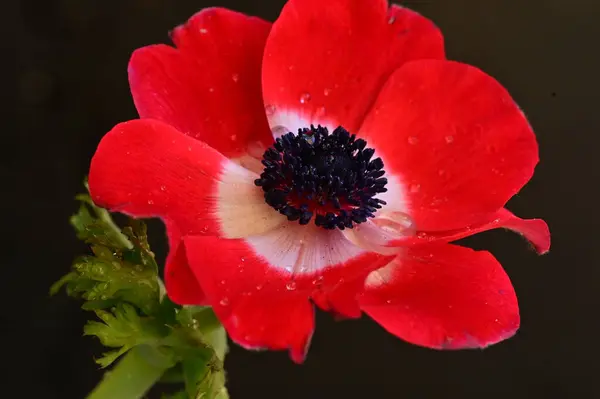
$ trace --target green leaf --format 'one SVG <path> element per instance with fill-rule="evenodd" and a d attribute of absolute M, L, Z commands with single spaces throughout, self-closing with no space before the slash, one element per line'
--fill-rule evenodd
<path fill-rule="evenodd" d="M 189 399 L 188 394 L 187 395 L 186 391 L 179 391 L 179 392 L 172 394 L 163 394 L 161 395 L 161 399 Z"/>
<path fill-rule="evenodd" d="M 110 399 L 127 393 L 127 397 L 140 398 L 157 381 L 185 384 L 185 390 L 168 397 L 172 399 L 228 399 L 223 362 L 227 349 L 227 337 L 224 329 L 210 307 L 180 306 L 172 302 L 165 294 L 164 286 L 158 275 L 158 266 L 148 241 L 147 228 L 143 221 L 130 219 L 126 227 L 122 229 L 114 223 L 109 212 L 95 205 L 87 193 L 76 197 L 81 203 L 77 213 L 69 219 L 79 238 L 89 244 L 90 253 L 75 260 L 70 271 L 49 289 L 52 295 L 64 288 L 68 295 L 85 300 L 82 309 L 94 311 L 100 320 L 89 321 L 84 327 L 84 334 L 97 337 L 104 346 L 110 349 L 95 361 L 104 368 L 110 366 L 120 359 L 88 398 L 95 399 Z"/>
<path fill-rule="evenodd" d="M 51 287 L 50 293 L 55 294 L 61 287 L 65 287 L 67 294 L 87 300 L 82 307 L 87 310 L 106 309 L 122 302 L 132 303 L 147 315 L 153 314 L 160 306 L 161 293 L 158 276 L 158 268 L 148 243 L 146 226 L 142 221 L 131 220 L 129 226 L 122 230 L 116 225 L 107 211 L 96 206 L 88 194 L 81 194 L 76 197 L 81 203 L 79 211 L 71 217 L 71 222 L 79 238 L 90 244 L 92 255 L 80 257 L 74 263 L 71 271 Z"/>
<path fill-rule="evenodd" d="M 130 249 L 134 246 L 132 244 L 113 221 L 108 211 L 98 207 L 94 204 L 89 195 L 85 194 L 79 194 L 76 198 L 81 204 L 78 212 L 70 218 L 71 225 L 75 228 L 78 238 L 91 244 L 97 244 L 116 249 Z"/>
<path fill-rule="evenodd" d="M 169 332 L 157 325 L 153 319 L 145 317 L 140 317 L 134 307 L 125 303 L 118 306 L 111 312 L 100 310 L 96 310 L 96 314 L 103 322 L 89 321 L 84 327 L 84 335 L 96 336 L 104 346 L 115 348 L 120 348 L 116 351 L 111 351 L 104 354 L 104 356 L 96 360 L 102 367 L 106 367 L 112 363 L 120 356 L 135 346 L 147 344 L 151 346 L 155 344 Z"/>

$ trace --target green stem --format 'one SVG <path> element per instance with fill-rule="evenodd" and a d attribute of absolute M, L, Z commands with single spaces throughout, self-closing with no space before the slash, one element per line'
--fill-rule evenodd
<path fill-rule="evenodd" d="M 149 389 L 159 380 L 166 370 L 172 367 L 173 363 L 172 359 L 155 348 L 146 345 L 134 347 L 126 354 L 112 370 L 106 372 L 102 380 L 89 395 L 86 399 L 137 399 L 142 398 Z"/>

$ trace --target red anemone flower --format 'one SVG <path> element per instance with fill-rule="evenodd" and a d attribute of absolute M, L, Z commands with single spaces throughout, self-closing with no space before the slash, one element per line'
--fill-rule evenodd
<path fill-rule="evenodd" d="M 275 24 L 221 8 L 204 9 L 171 33 L 175 46 L 154 45 L 135 50 L 129 65 L 130 86 L 141 119 L 119 124 L 103 138 L 92 161 L 89 182 L 92 196 L 96 204 L 137 217 L 160 217 L 167 226 L 170 249 L 165 271 L 167 293 L 179 304 L 210 304 L 235 342 L 247 348 L 289 349 L 294 361 L 303 361 L 314 327 L 314 304 L 344 317 L 359 317 L 363 311 L 393 334 L 414 344 L 441 349 L 484 347 L 512 336 L 520 325 L 517 299 L 509 278 L 492 255 L 448 243 L 484 230 L 502 227 L 524 234 L 541 254 L 550 248 L 549 230 L 543 220 L 522 220 L 502 207 L 531 177 L 538 159 L 536 139 L 527 120 L 506 90 L 494 79 L 474 67 L 445 59 L 442 34 L 429 20 L 408 9 L 379 0 L 289 0 Z"/>

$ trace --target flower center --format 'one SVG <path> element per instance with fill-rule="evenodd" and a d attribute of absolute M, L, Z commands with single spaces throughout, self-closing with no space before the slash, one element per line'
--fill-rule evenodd
<path fill-rule="evenodd" d="M 265 202 L 284 215 L 291 221 L 298 221 L 303 225 L 308 224 L 313 217 L 315 225 L 328 229 L 340 229 L 351 228 L 356 224 L 364 222 L 387 202 L 374 197 L 379 193 L 386 192 L 387 179 L 383 177 L 385 173 L 383 161 L 379 158 L 371 160 L 375 150 L 370 148 L 366 148 L 367 142 L 350 133 L 342 127 L 337 127 L 330 135 L 326 127 L 312 127 L 299 129 L 297 134 L 289 132 L 276 139 L 275 144 L 264 152 L 262 162 L 265 168 L 254 184 L 263 188 Z"/>

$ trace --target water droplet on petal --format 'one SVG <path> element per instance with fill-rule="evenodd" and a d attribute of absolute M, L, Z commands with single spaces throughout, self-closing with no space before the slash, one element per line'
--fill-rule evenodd
<path fill-rule="evenodd" d="M 150 199 L 146 202 L 150 205 L 153 205 L 154 203 L 154 201 Z"/>
<path fill-rule="evenodd" d="M 263 285 L 261 284 L 260 284 L 256 286 L 256 290 L 259 291 L 263 289 Z"/>
<path fill-rule="evenodd" d="M 211 87 L 207 90 L 211 93 L 212 93 L 216 90 L 212 87 Z"/>
<path fill-rule="evenodd" d="M 394 16 L 390 16 L 390 18 L 388 20 L 388 24 L 394 24 L 395 20 L 396 22 L 396 17 Z"/>
<path fill-rule="evenodd" d="M 231 141 L 236 141 L 237 137 L 237 136 L 236 134 L 232 134 L 230 137 Z"/>
<path fill-rule="evenodd" d="M 418 143 L 418 138 L 415 136 L 412 136 L 408 137 L 408 143 L 412 145 L 414 145 Z"/>
<path fill-rule="evenodd" d="M 291 273 L 293 270 L 293 266 L 289 265 L 284 267 L 286 268 L 285 269 L 286 271 Z"/>
<path fill-rule="evenodd" d="M 277 108 L 273 105 L 268 104 L 266 105 L 265 106 L 265 112 L 267 116 L 271 116 L 275 113 L 276 109 Z"/>
<path fill-rule="evenodd" d="M 391 304 L 393 302 L 389 299 L 387 300 L 386 301 L 387 304 Z"/>
<path fill-rule="evenodd" d="M 316 285 L 320 285 L 323 281 L 324 277 L 323 276 L 319 276 L 311 282 L 313 283 L 311 284 Z"/>
<path fill-rule="evenodd" d="M 420 184 L 413 184 L 411 185 L 410 185 L 409 189 L 411 193 L 416 193 L 420 191 Z"/>
<path fill-rule="evenodd" d="M 454 136 L 450 135 L 446 136 L 445 135 L 445 140 L 447 144 L 449 144 L 453 142 L 454 140 Z"/>
<path fill-rule="evenodd" d="M 165 190 L 166 192 L 166 186 L 165 185 L 161 185 L 160 188 L 160 190 L 164 192 Z"/>
<path fill-rule="evenodd" d="M 292 291 L 296 289 L 296 282 L 292 280 L 286 284 L 286 289 L 290 291 Z"/>
<path fill-rule="evenodd" d="M 332 90 L 328 88 L 325 88 L 323 92 L 324 96 L 328 96 L 330 95 Z"/>
<path fill-rule="evenodd" d="M 221 280 L 220 283 L 222 285 L 226 285 L 226 281 L 225 280 Z"/>
<path fill-rule="evenodd" d="M 311 99 L 311 95 L 309 93 L 305 92 L 300 95 L 300 102 L 301 104 L 305 104 L 309 102 Z"/>
<path fill-rule="evenodd" d="M 201 34 L 205 34 L 209 32 L 208 31 L 206 28 L 200 28 L 199 31 Z"/>
<path fill-rule="evenodd" d="M 239 75 L 238 73 L 234 73 L 233 75 L 232 73 L 232 80 L 237 83 L 239 80 Z"/>
<path fill-rule="evenodd" d="M 243 257 L 241 257 L 240 260 L 241 262 L 245 262 L 245 258 Z"/>
<path fill-rule="evenodd" d="M 228 306 L 229 304 L 229 300 L 228 298 L 224 298 L 220 300 L 219 303 L 222 306 Z"/>

